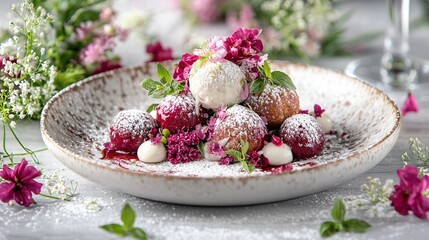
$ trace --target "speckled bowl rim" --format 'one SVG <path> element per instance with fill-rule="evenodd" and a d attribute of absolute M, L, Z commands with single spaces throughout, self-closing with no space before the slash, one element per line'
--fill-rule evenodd
<path fill-rule="evenodd" d="M 318 164 L 301 169 L 263 175 L 222 176 L 210 176 L 206 177 L 192 176 L 184 176 L 168 175 L 163 173 L 143 172 L 128 169 L 116 168 L 103 164 L 99 164 L 91 158 L 86 158 L 69 150 L 61 146 L 52 138 L 47 129 L 45 119 L 52 105 L 56 103 L 61 95 L 76 91 L 85 85 L 103 78 L 111 76 L 117 72 L 126 72 L 139 68 L 143 69 L 144 73 L 148 71 L 148 65 L 137 65 L 118 69 L 91 76 L 73 84 L 65 88 L 52 97 L 44 107 L 41 116 L 41 133 L 44 140 L 49 142 L 63 153 L 70 156 L 75 160 L 82 161 L 94 166 L 103 168 L 107 170 L 114 171 L 141 176 L 177 179 L 195 180 L 199 179 L 210 180 L 223 179 L 240 180 L 244 181 L 257 178 L 268 178 L 281 176 L 285 174 L 292 174 L 306 172 L 311 172 L 337 165 L 342 161 L 350 161 L 365 153 L 372 151 L 392 136 L 395 132 L 400 130 L 401 118 L 400 111 L 394 102 L 382 91 L 368 83 L 355 77 L 348 76 L 342 72 L 335 70 L 307 64 L 303 63 L 295 63 L 287 61 L 275 60 L 269 61 L 274 65 L 281 65 L 296 66 L 302 68 L 312 68 L 321 71 L 330 72 L 356 82 L 364 88 L 375 91 L 373 95 L 382 97 L 385 103 L 390 106 L 395 110 L 396 116 L 394 125 L 389 131 L 384 138 L 364 149 L 351 152 L 347 157 L 341 157 L 335 160 Z"/>

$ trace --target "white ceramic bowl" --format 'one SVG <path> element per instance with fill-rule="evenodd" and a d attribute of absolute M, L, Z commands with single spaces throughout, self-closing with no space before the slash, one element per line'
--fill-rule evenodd
<path fill-rule="evenodd" d="M 265 203 L 289 199 L 321 191 L 352 179 L 373 167 L 387 155 L 396 142 L 400 127 L 400 111 L 385 94 L 363 82 L 334 71 L 313 66 L 283 62 L 272 62 L 272 69 L 284 71 L 290 75 L 296 84 L 301 103 L 301 109 L 310 108 L 317 103 L 327 110 L 333 121 L 339 137 L 335 137 L 325 147 L 323 154 L 310 160 L 294 162 L 292 170 L 279 173 L 257 171 L 251 174 L 243 173 L 239 165 L 220 166 L 216 163 L 202 160 L 191 163 L 173 165 L 168 162 L 155 165 L 138 162 L 101 160 L 101 150 L 104 142 L 108 141 L 108 123 L 119 110 L 136 108 L 143 109 L 154 102 L 138 84 L 147 76 L 156 76 L 154 65 L 126 68 L 90 77 L 65 89 L 52 98 L 43 110 L 41 122 L 42 136 L 48 148 L 58 160 L 72 170 L 90 180 L 126 193 L 148 199 L 181 204 L 223 206 Z"/>

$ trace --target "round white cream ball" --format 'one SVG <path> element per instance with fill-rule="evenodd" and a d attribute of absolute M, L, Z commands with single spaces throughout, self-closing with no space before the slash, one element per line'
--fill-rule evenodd
<path fill-rule="evenodd" d="M 290 147 L 286 144 L 283 143 L 282 145 L 278 146 L 270 142 L 264 146 L 262 150 L 263 154 L 268 160 L 270 165 L 276 166 L 288 164 L 288 163 L 292 162 L 293 158 L 292 152 Z"/>
<path fill-rule="evenodd" d="M 144 142 L 138 147 L 137 154 L 139 160 L 146 163 L 156 163 L 161 162 L 166 159 L 167 153 L 165 146 L 160 142 L 158 143 L 153 143 L 149 140 Z"/>
<path fill-rule="evenodd" d="M 325 134 L 329 133 L 333 128 L 333 124 L 332 121 L 328 115 L 329 114 L 323 113 L 320 117 L 316 117 L 317 122 L 321 125 L 322 129 Z"/>
<path fill-rule="evenodd" d="M 207 62 L 200 68 L 196 70 L 192 69 L 191 72 L 189 82 L 189 87 L 190 91 L 196 100 L 201 103 L 203 107 L 211 109 L 217 109 L 232 104 L 239 103 L 245 99 L 241 99 L 241 95 L 245 81 L 245 77 L 239 66 L 229 61 L 225 61 L 223 62 Z"/>

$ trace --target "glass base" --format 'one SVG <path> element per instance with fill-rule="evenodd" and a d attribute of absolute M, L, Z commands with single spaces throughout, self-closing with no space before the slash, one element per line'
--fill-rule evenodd
<path fill-rule="evenodd" d="M 376 56 L 370 56 L 357 59 L 349 63 L 345 70 L 347 75 L 361 79 L 369 83 L 382 90 L 396 90 L 400 91 L 409 90 L 413 90 L 417 88 L 422 84 L 429 83 L 429 61 L 415 58 L 411 58 L 412 63 L 412 67 L 406 71 L 388 71 L 382 67 L 381 61 L 382 57 L 380 54 Z"/>

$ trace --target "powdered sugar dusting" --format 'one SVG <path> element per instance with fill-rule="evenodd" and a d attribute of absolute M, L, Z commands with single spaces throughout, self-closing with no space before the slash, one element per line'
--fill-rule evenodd
<path fill-rule="evenodd" d="M 156 126 L 155 120 L 148 114 L 141 110 L 133 109 L 125 110 L 118 113 L 114 118 L 111 123 L 111 128 L 116 130 L 111 134 L 115 136 L 116 134 L 122 135 L 131 133 L 131 138 L 135 138 L 141 136 L 145 136 L 149 134 L 150 130 Z"/>
<path fill-rule="evenodd" d="M 323 144 L 323 132 L 319 124 L 312 116 L 305 114 L 296 114 L 286 120 L 281 127 L 280 130 L 281 135 L 288 139 L 292 139 L 298 137 L 302 139 L 306 139 L 305 144 L 299 143 L 299 147 L 314 148 L 322 142 Z"/>

